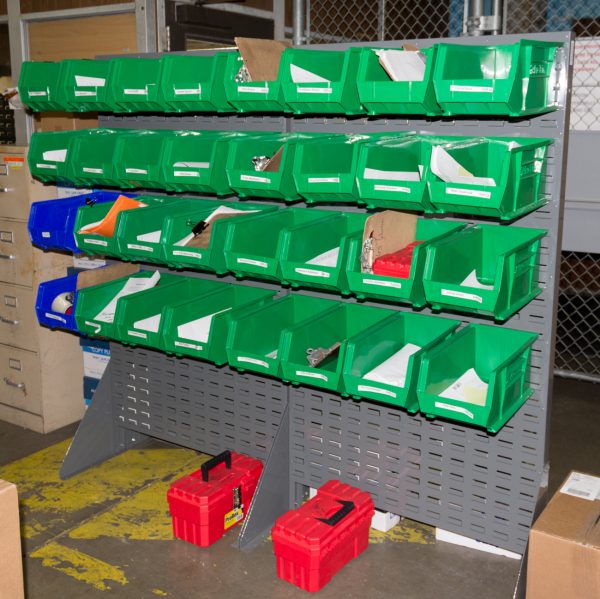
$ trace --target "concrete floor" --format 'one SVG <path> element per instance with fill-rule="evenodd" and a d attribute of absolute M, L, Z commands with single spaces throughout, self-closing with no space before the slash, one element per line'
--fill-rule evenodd
<path fill-rule="evenodd" d="M 300 598 L 305 593 L 277 579 L 271 543 L 266 540 L 250 553 L 237 551 L 226 538 L 205 550 L 172 539 L 164 494 L 171 480 L 197 467 L 203 459 L 193 452 L 158 443 L 150 449 L 132 450 L 65 482 L 59 481 L 57 471 L 75 426 L 44 436 L 0 422 L 0 477 L 17 482 L 21 494 L 27 594 L 28 599 L 91 599 L 108 596 L 120 598 L 189 597 Z M 386 535 L 373 532 L 369 549 L 342 572 L 318 595 L 323 598 L 370 599 L 398 596 L 408 599 L 481 599 L 504 599 L 511 598 L 520 562 L 434 541 L 434 529 L 406 520 Z M 556 379 L 552 422 L 550 491 L 554 491 L 571 468 L 600 474 L 600 386 Z"/>

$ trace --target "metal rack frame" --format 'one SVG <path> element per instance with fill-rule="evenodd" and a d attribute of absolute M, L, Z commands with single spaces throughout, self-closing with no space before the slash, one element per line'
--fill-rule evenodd
<path fill-rule="evenodd" d="M 301 502 L 309 489 L 335 477 L 371 492 L 377 507 L 521 554 L 525 550 L 530 526 L 547 490 L 549 426 L 551 403 L 559 254 L 561 243 L 572 55 L 571 33 L 529 34 L 530 39 L 565 42 L 557 60 L 559 70 L 558 111 L 526 119 L 408 119 L 388 117 L 335 118 L 266 116 L 106 115 L 100 121 L 106 127 L 353 132 L 358 133 L 416 130 L 423 133 L 454 135 L 548 137 L 555 140 L 549 151 L 545 190 L 550 199 L 546 206 L 511 223 L 519 226 L 545 228 L 548 232 L 541 245 L 539 272 L 540 295 L 502 325 L 482 317 L 459 315 L 464 322 L 480 322 L 539 333 L 533 348 L 529 380 L 535 393 L 497 435 L 458 423 L 408 414 L 395 407 L 367 401 L 357 402 L 315 388 L 287 386 L 267 377 L 243 374 L 190 359 L 176 359 L 151 350 L 127 349 L 113 342 L 111 362 L 64 461 L 61 476 L 68 477 L 151 436 L 213 454 L 227 447 L 263 458 L 268 455 L 258 490 L 237 542 L 241 548 L 252 547 L 268 530 L 277 516 Z M 521 36 L 508 35 L 492 37 L 410 41 L 420 48 L 439 42 L 472 44 L 516 42 Z M 350 43 L 319 47 L 320 49 L 345 49 Z M 331 297 L 331 295 L 306 290 L 302 294 Z M 491 222 L 487 219 L 460 218 L 468 222 Z M 380 46 L 396 47 L 400 42 L 380 42 Z M 411 311 L 409 307 L 386 304 L 390 308 Z M 188 276 L 212 277 L 186 270 Z M 357 206 L 333 209 L 360 210 Z"/>

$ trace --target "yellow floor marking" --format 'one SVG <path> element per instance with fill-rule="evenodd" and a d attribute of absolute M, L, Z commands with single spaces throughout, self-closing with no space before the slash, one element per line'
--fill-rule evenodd
<path fill-rule="evenodd" d="M 199 468 L 202 462 L 207 460 L 210 456 L 196 456 L 192 468 L 188 459 L 186 465 L 176 469 L 165 479 L 154 483 L 137 492 L 133 496 L 123 500 L 97 516 L 93 516 L 81 525 L 71 530 L 69 534 L 70 538 L 85 539 L 94 539 L 102 537 L 124 538 L 134 540 L 173 540 L 172 525 L 167 500 L 167 492 L 172 481 L 191 472 L 193 468 Z"/>
<path fill-rule="evenodd" d="M 159 596 L 167 596 L 168 594 L 167 592 L 163 591 L 160 589 L 152 589 L 152 593 Z"/>
<path fill-rule="evenodd" d="M 163 478 L 171 474 L 184 463 L 191 464 L 190 469 L 195 467 L 196 451 L 180 449 L 168 449 L 130 450 L 80 474 L 62 482 L 59 477 L 59 470 L 70 441 L 64 441 L 8 465 L 0 469 L 0 478 L 14 482 L 18 486 L 21 506 L 23 510 L 22 533 L 25 538 L 32 538 L 58 525 L 64 528 L 69 516 L 90 506 L 99 506 L 129 496 L 152 481 Z"/>
<path fill-rule="evenodd" d="M 370 529 L 369 542 L 379 544 L 387 542 L 402 543 L 431 544 L 435 543 L 435 528 L 430 526 L 406 519 L 399 522 L 396 526 L 386 533 L 381 532 L 374 529 Z"/>
<path fill-rule="evenodd" d="M 74 549 L 61 545 L 55 541 L 45 545 L 31 554 L 31 558 L 41 558 L 43 565 L 64 573 L 99 590 L 109 590 L 113 588 L 112 583 L 126 585 L 128 581 L 122 569 Z"/>

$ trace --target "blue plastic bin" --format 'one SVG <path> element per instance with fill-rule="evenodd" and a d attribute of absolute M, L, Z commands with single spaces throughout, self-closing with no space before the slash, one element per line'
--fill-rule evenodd
<path fill-rule="evenodd" d="M 105 192 L 101 191 L 61 199 L 42 201 L 32 203 L 28 223 L 28 230 L 32 244 L 44 249 L 65 250 L 75 253 L 81 253 L 76 245 L 73 233 L 78 209 L 89 200 L 95 203 L 114 202 L 120 194 L 135 197 L 130 194 L 122 194 L 118 192 Z"/>
<path fill-rule="evenodd" d="M 68 276 L 43 282 L 39 284 L 35 307 L 38 321 L 41 325 L 54 329 L 58 328 L 76 332 L 78 331 L 75 321 L 75 307 L 77 299 L 76 289 L 78 274 L 68 275 Z M 73 293 L 74 298 L 72 310 L 69 314 L 53 311 L 51 307 L 54 300 L 59 294 L 69 292 Z"/>

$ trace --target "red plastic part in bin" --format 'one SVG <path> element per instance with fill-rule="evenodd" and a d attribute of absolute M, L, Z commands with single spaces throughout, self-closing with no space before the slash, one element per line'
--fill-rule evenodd
<path fill-rule="evenodd" d="M 369 530 L 374 512 L 374 504 L 369 494 L 338 481 L 329 481 L 318 490 L 316 496 L 297 509 L 289 511 L 277 519 L 272 530 L 272 536 L 277 563 L 277 576 L 309 592 L 316 592 L 325 586 L 339 570 L 368 547 Z"/>
<path fill-rule="evenodd" d="M 394 277 L 399 278 L 409 278 L 410 274 L 414 249 L 416 245 L 422 243 L 422 241 L 416 241 L 411 243 L 402 249 L 396 252 L 382 256 L 374 261 L 373 266 L 373 273 L 377 275 Z"/>
<path fill-rule="evenodd" d="M 198 546 L 205 547 L 212 545 L 229 529 L 243 520 L 249 508 L 263 468 L 262 462 L 246 455 L 225 451 L 202 465 L 201 469 L 172 483 L 167 495 L 173 526 L 174 536 Z"/>

